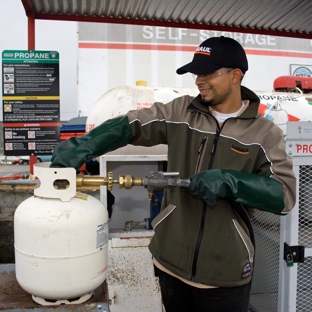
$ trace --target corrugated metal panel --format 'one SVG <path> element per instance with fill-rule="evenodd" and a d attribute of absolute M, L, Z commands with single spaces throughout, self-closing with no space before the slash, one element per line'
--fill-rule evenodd
<path fill-rule="evenodd" d="M 21 0 L 24 6 L 27 15 L 32 15 L 36 19 L 64 20 L 132 24 L 159 25 L 171 27 L 192 28 L 256 33 L 306 38 L 312 38 L 312 1 L 307 0 L 191 0 L 75 0 Z"/>

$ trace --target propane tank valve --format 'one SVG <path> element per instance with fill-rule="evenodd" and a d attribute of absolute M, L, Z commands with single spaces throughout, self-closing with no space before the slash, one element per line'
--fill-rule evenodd
<path fill-rule="evenodd" d="M 112 190 L 114 182 L 115 184 L 120 182 L 117 182 L 119 181 L 113 179 L 113 175 L 112 172 L 109 172 L 107 177 L 86 177 L 81 175 L 77 175 L 76 178 L 76 185 L 77 187 L 88 186 L 96 186 L 103 185 L 107 186 L 108 190 Z"/>
<path fill-rule="evenodd" d="M 81 175 L 77 175 L 76 181 L 77 187 L 88 186 L 97 186 L 102 185 L 107 186 L 108 191 L 111 191 L 113 187 L 113 184 L 118 184 L 120 189 L 121 188 L 130 189 L 134 186 L 142 186 L 144 181 L 140 178 L 135 178 L 128 174 L 124 175 L 120 175 L 118 180 L 114 180 L 113 177 L 113 173 L 109 172 L 107 177 L 86 177 Z"/>
<path fill-rule="evenodd" d="M 190 179 L 181 179 L 178 172 L 164 172 L 159 171 L 155 172 L 152 172 L 151 175 L 143 178 L 135 178 L 128 174 L 124 175 L 120 175 L 118 180 L 114 180 L 112 172 L 109 172 L 107 177 L 86 177 L 81 175 L 77 175 L 76 181 L 77 187 L 88 186 L 94 186 L 103 185 L 107 186 L 108 190 L 111 191 L 113 187 L 113 184 L 118 184 L 120 188 L 130 189 L 135 186 L 143 186 L 147 189 L 149 193 L 153 193 L 153 191 L 162 190 L 166 188 L 173 187 L 188 187 L 190 183 Z"/>

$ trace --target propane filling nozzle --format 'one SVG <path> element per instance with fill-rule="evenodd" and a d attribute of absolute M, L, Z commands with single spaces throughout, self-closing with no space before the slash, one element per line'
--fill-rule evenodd
<path fill-rule="evenodd" d="M 114 180 L 112 172 L 109 172 L 107 177 L 86 177 L 81 175 L 77 175 L 76 180 L 76 185 L 77 187 L 88 186 L 97 186 L 102 185 L 107 186 L 108 190 L 111 191 L 113 187 L 113 184 L 118 184 L 120 189 L 121 188 L 129 189 L 135 186 L 142 186 L 143 182 L 141 178 L 134 178 L 130 175 L 129 174 L 123 175 L 125 176 L 120 175 L 118 180 Z"/>
<path fill-rule="evenodd" d="M 181 179 L 178 172 L 169 172 L 155 171 L 157 172 L 152 172 L 150 176 L 144 178 L 144 187 L 147 188 L 148 192 L 151 193 L 158 190 L 162 190 L 166 188 L 175 187 L 189 187 L 190 183 L 190 179 Z"/>

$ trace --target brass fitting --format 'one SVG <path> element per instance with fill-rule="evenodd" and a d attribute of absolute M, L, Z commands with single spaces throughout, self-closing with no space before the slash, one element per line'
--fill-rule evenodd
<path fill-rule="evenodd" d="M 111 172 L 109 172 L 107 177 L 86 177 L 81 175 L 77 175 L 76 178 L 76 185 L 77 187 L 88 186 L 94 186 L 105 185 L 110 190 L 112 190 L 114 182 L 116 185 L 118 182 L 117 180 L 113 180 L 113 176 Z"/>
<path fill-rule="evenodd" d="M 112 172 L 109 172 L 107 177 L 86 177 L 81 175 L 77 175 L 76 180 L 76 185 L 77 187 L 88 186 L 97 186 L 102 185 L 107 186 L 108 191 L 111 191 L 113 187 L 113 184 L 119 184 L 119 188 L 131 189 L 134 186 L 142 186 L 143 184 L 143 179 L 139 178 L 134 178 L 130 175 L 128 174 L 123 176 L 121 175 L 119 176 L 119 180 L 115 180 L 114 181 Z"/>
<path fill-rule="evenodd" d="M 121 174 L 119 177 L 119 186 L 120 190 L 121 188 L 130 189 L 134 186 L 143 186 L 143 179 L 139 178 L 134 178 L 130 175 L 129 174 L 122 176 Z"/>

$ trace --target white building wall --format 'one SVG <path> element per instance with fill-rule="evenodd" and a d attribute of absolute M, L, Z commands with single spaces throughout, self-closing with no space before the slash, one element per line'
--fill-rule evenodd
<path fill-rule="evenodd" d="M 239 41 L 246 50 L 250 68 L 246 74 L 243 84 L 253 90 L 272 91 L 274 79 L 279 76 L 292 74 L 290 70 L 291 64 L 295 64 L 312 67 L 312 40 L 277 37 L 249 34 L 229 33 L 223 33 L 215 31 L 167 28 L 162 27 L 85 23 L 79 23 L 78 62 L 78 105 L 83 115 L 88 115 L 92 106 L 100 96 L 113 88 L 124 85 L 133 86 L 137 80 L 146 80 L 149 86 L 195 88 L 194 81 L 189 73 L 181 76 L 176 74 L 176 69 L 192 60 L 195 49 L 201 42 L 209 37 L 222 35 L 231 37 Z"/>
<path fill-rule="evenodd" d="M 312 58 L 294 57 L 268 56 L 262 56 L 248 55 L 249 66 L 250 68 L 246 74 L 243 83 L 245 86 L 253 90 L 269 91 L 273 91 L 273 83 L 276 78 L 280 76 L 290 75 L 294 74 L 290 70 L 290 64 L 296 64 L 311 67 L 312 63 Z M 312 57 L 312 51 L 311 54 Z"/>

